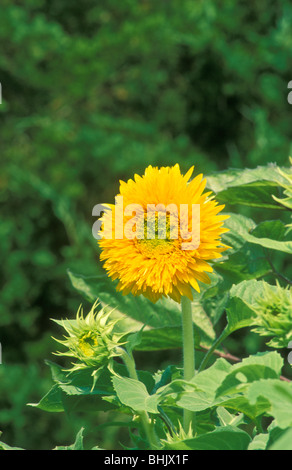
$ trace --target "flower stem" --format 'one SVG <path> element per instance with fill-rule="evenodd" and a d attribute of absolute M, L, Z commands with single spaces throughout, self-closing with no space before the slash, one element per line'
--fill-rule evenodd
<path fill-rule="evenodd" d="M 184 379 L 187 381 L 191 380 L 195 374 L 195 357 L 194 338 L 193 331 L 192 308 L 191 301 L 183 295 L 181 299 L 182 317 L 183 348 L 184 372 Z M 188 432 L 193 419 L 193 412 L 188 410 L 184 410 L 184 422 L 183 424 L 185 432 Z"/>
<path fill-rule="evenodd" d="M 140 411 L 139 414 L 143 428 L 151 449 L 156 449 L 160 447 L 160 443 L 154 431 L 153 424 L 150 419 L 148 413 L 145 411 Z M 139 380 L 136 370 L 135 363 L 134 359 L 131 353 L 129 353 L 123 349 L 119 347 L 119 351 L 121 351 L 121 356 L 128 371 L 129 377 L 135 380 Z"/>

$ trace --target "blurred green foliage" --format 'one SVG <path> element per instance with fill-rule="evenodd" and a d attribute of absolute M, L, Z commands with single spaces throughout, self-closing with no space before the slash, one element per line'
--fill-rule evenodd
<path fill-rule="evenodd" d="M 56 0 L 2 0 L 0 26 L 0 77 L 3 99 L 0 109 L 1 155 L 0 166 L 0 197 L 1 213 L 0 236 L 1 289 L 0 308 L 0 338 L 3 348 L 3 362 L 14 366 L 0 368 L 0 428 L 5 431 L 6 442 L 28 448 L 49 447 L 52 442 L 63 440 L 71 442 L 77 428 L 61 427 L 56 418 L 42 417 L 38 435 L 25 432 L 33 425 L 34 415 L 25 412 L 25 404 L 32 399 L 27 383 L 38 375 L 45 380 L 49 375 L 44 366 L 44 359 L 50 356 L 54 328 L 50 318 L 70 316 L 81 301 L 73 291 L 66 273 L 67 267 L 88 274 L 95 274 L 99 268 L 95 242 L 91 235 L 92 209 L 97 202 L 113 201 L 120 179 L 128 179 L 148 166 L 179 163 L 184 171 L 195 163 L 197 171 L 208 173 L 230 167 L 251 168 L 271 161 L 286 165 L 291 145 L 291 108 L 287 102 L 287 84 L 291 80 L 292 4 L 287 0 L 245 2 L 229 0 L 194 1 L 190 0 L 147 1 L 117 0 L 96 1 Z M 39 384 L 41 394 L 46 387 Z"/>

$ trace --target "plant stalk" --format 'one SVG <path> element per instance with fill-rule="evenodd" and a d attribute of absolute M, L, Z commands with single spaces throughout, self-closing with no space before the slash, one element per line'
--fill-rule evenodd
<path fill-rule="evenodd" d="M 181 299 L 182 319 L 183 347 L 183 356 L 184 378 L 187 381 L 191 380 L 195 374 L 195 356 L 194 337 L 193 330 L 192 309 L 192 305 L 190 300 L 183 295 Z M 193 420 L 193 412 L 188 410 L 184 410 L 183 419 L 183 425 L 185 432 L 189 431 L 191 424 Z"/>
<path fill-rule="evenodd" d="M 210 349 L 207 352 L 202 361 L 198 370 L 198 372 L 199 372 L 205 369 L 212 355 L 218 346 L 229 336 L 230 332 L 228 328 L 229 327 L 226 327 L 221 334 L 214 342 Z"/>
<path fill-rule="evenodd" d="M 152 424 L 148 414 L 146 411 L 140 411 L 139 414 L 143 428 L 151 449 L 156 449 L 160 447 L 160 443 L 157 437 L 153 428 L 153 424 Z M 128 371 L 129 377 L 135 380 L 139 380 L 136 370 L 135 362 L 133 357 L 131 353 L 129 353 L 120 347 L 119 349 L 122 353 L 121 356 Z"/>

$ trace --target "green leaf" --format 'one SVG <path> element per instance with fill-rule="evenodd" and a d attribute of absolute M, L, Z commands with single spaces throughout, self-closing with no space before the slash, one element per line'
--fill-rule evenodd
<path fill-rule="evenodd" d="M 68 375 L 60 365 L 52 361 L 46 360 L 45 359 L 45 363 L 48 367 L 49 366 L 52 378 L 56 383 L 67 383 L 71 380 L 68 379 Z"/>
<path fill-rule="evenodd" d="M 141 342 L 136 342 L 135 349 L 140 350 L 155 350 L 175 348 L 180 348 L 182 344 L 181 321 L 181 314 L 180 305 L 169 298 L 165 298 L 158 300 L 155 304 L 142 296 L 135 297 L 131 294 L 124 296 L 115 289 L 115 283 L 109 279 L 106 275 L 102 276 L 86 277 L 73 273 L 69 270 L 68 274 L 74 288 L 78 290 L 86 299 L 93 303 L 98 297 L 102 304 L 115 309 L 112 314 L 112 318 L 118 318 L 121 320 L 117 325 L 117 331 L 126 333 L 130 331 L 135 332 L 139 331 L 143 328 L 141 335 Z M 210 347 L 215 338 L 215 333 L 211 322 L 199 301 L 195 301 L 192 306 L 194 325 L 194 330 L 201 346 L 206 347 Z"/>
<path fill-rule="evenodd" d="M 269 402 L 270 406 L 267 412 L 268 415 L 274 417 L 276 421 L 276 425 L 280 428 L 286 428 L 292 425 L 292 382 L 286 382 L 275 379 L 268 380 L 261 380 L 252 384 L 249 389 L 248 396 L 251 404 L 255 404 L 260 398 L 264 397 Z"/>
<path fill-rule="evenodd" d="M 250 232 L 256 229 L 256 224 L 250 219 L 239 214 L 230 214 L 230 218 L 225 221 L 225 226 L 229 228 L 229 232 L 223 234 L 223 240 L 227 245 L 231 247 L 228 251 L 228 257 L 226 256 L 220 261 L 216 263 L 216 270 L 224 279 L 226 285 L 227 280 L 232 284 L 237 283 L 246 279 L 251 279 L 258 278 L 265 275 L 270 272 L 270 266 L 264 252 L 263 248 L 259 248 L 259 246 L 248 242 L 245 238 L 245 234 Z"/>
<path fill-rule="evenodd" d="M 248 450 L 266 450 L 267 444 L 269 438 L 269 434 L 265 434 L 261 433 L 261 434 L 256 435 L 248 447 Z"/>
<path fill-rule="evenodd" d="M 219 406 L 216 410 L 221 426 L 228 426 L 228 425 L 232 426 L 236 426 L 242 422 L 244 417 L 243 413 L 241 413 L 235 416 L 227 411 L 223 406 Z"/>
<path fill-rule="evenodd" d="M 24 450 L 24 449 L 16 447 L 12 447 L 5 443 L 1 441 L 0 442 L 0 450 Z M 2 433 L 0 430 L 0 435 L 1 437 Z"/>
<path fill-rule="evenodd" d="M 226 330 L 226 335 L 244 327 L 252 326 L 255 315 L 255 313 L 252 307 L 255 302 L 255 299 L 259 297 L 264 291 L 265 281 L 247 280 L 235 285 L 233 285 L 230 291 L 230 299 L 227 305 L 226 310 L 228 324 Z"/>
<path fill-rule="evenodd" d="M 247 450 L 249 444 L 251 440 L 247 433 L 238 428 L 230 426 L 225 426 L 223 427 L 219 427 L 213 431 L 201 435 L 195 438 L 182 440 L 177 442 L 170 443 L 165 443 L 163 449 L 168 450 Z"/>
<path fill-rule="evenodd" d="M 283 361 L 280 355 L 276 352 L 267 352 L 248 357 L 238 364 L 231 365 L 224 359 L 219 359 L 209 368 L 199 373 L 188 383 L 193 385 L 193 388 L 185 384 L 185 391 L 178 393 L 176 398 L 173 394 L 176 406 L 195 412 L 201 411 L 222 406 L 228 409 L 243 413 L 247 416 L 254 420 L 258 416 L 269 410 L 270 405 L 265 396 L 255 404 L 250 403 L 248 392 L 253 383 L 266 382 L 271 378 L 275 378 L 279 377 Z"/>
<path fill-rule="evenodd" d="M 244 280 L 261 278 L 271 272 L 271 268 L 265 256 L 263 249 L 258 247 L 257 245 L 253 245 L 246 242 L 239 250 L 229 255 L 228 259 L 216 264 L 216 269 L 224 278 L 226 283 L 228 280 L 230 284 L 238 283 Z"/>
<path fill-rule="evenodd" d="M 142 326 L 141 330 L 134 333 L 128 335 L 127 338 L 126 351 L 127 349 L 128 353 L 132 353 L 133 350 L 138 346 L 139 346 L 142 340 L 142 334 L 144 326 L 143 328 Z"/>
<path fill-rule="evenodd" d="M 75 441 L 72 445 L 66 446 L 58 446 L 53 449 L 54 450 L 75 450 L 79 451 L 80 450 L 84 450 L 83 443 L 83 436 L 84 428 L 81 428 L 76 437 Z"/>
<path fill-rule="evenodd" d="M 46 361 L 50 368 L 55 384 L 47 394 L 41 399 L 39 403 L 29 405 L 43 410 L 49 412 L 61 412 L 66 411 L 67 413 L 74 412 L 107 411 L 119 408 L 119 411 L 130 412 L 125 408 L 121 408 L 121 405 L 116 396 L 112 381 L 112 375 L 108 369 L 103 369 L 93 388 L 93 377 L 94 369 L 88 368 L 72 372 L 68 374 L 57 364 L 50 361 Z M 154 389 L 155 383 L 154 379 L 151 373 L 147 371 L 137 371 L 139 380 L 149 393 Z M 114 363 L 115 372 L 127 378 L 128 372 L 125 366 L 119 363 Z"/>
<path fill-rule="evenodd" d="M 26 449 L 16 447 L 12 447 L 1 441 L 0 442 L 0 450 L 10 450 L 8 451 L 14 450 L 12 451 L 19 450 L 24 450 Z"/>
<path fill-rule="evenodd" d="M 283 198 L 283 199 L 273 196 L 273 199 L 281 205 L 285 207 L 290 210 L 292 210 L 292 197 Z M 291 191 L 290 192 L 291 194 Z"/>
<path fill-rule="evenodd" d="M 158 405 L 160 398 L 158 395 L 149 395 L 145 385 L 141 382 L 137 380 L 131 378 L 115 376 L 112 379 L 114 388 L 120 401 L 125 405 L 131 408 L 136 411 L 146 411 L 152 413 L 158 413 L 157 405 Z"/>
<path fill-rule="evenodd" d="M 165 327 L 158 328 L 144 329 L 141 335 L 141 342 L 135 345 L 136 350 L 144 351 L 148 351 L 162 349 L 171 349 L 180 348 L 182 344 L 182 336 L 181 327 L 177 326 L 169 327 L 165 326 Z M 198 344 L 198 333 L 194 328 L 194 333 L 196 341 L 196 344 Z"/>
<path fill-rule="evenodd" d="M 246 389 L 251 383 L 262 379 L 279 378 L 283 365 L 283 359 L 277 352 L 273 351 L 274 352 L 259 353 L 244 359 L 239 363 L 233 365 L 230 371 L 216 390 L 216 398 L 229 395 Z"/>
<path fill-rule="evenodd" d="M 231 231 L 224 234 L 223 238 L 224 242 L 231 246 L 230 256 L 237 251 L 243 248 L 246 243 L 257 245 L 262 246 L 260 247 L 288 253 L 292 253 L 292 241 L 285 236 L 286 228 L 284 223 L 279 220 L 273 220 L 265 221 L 256 226 L 252 220 L 239 214 L 234 214 L 230 213 L 230 218 L 226 220 L 224 224 Z"/>
<path fill-rule="evenodd" d="M 205 370 L 195 375 L 195 376 L 191 381 L 192 384 L 196 385 L 198 389 L 203 391 L 207 393 L 215 399 L 216 392 L 218 388 L 225 378 L 232 370 L 232 365 L 226 360 L 222 358 L 218 358 L 212 366 Z"/>
<path fill-rule="evenodd" d="M 168 365 L 164 371 L 160 371 L 155 374 L 155 385 L 152 391 L 152 393 L 156 393 L 156 392 L 159 388 L 164 387 L 171 382 L 171 381 L 174 377 L 174 375 L 178 375 L 181 371 L 176 367 L 178 366 Z"/>
<path fill-rule="evenodd" d="M 251 309 L 239 298 L 235 297 L 231 298 L 226 308 L 226 312 L 228 323 L 226 330 L 226 336 L 242 328 L 247 327 L 252 325 L 252 318 L 253 318 Z"/>
<path fill-rule="evenodd" d="M 262 222 L 258 225 L 251 231 L 252 235 L 258 238 L 268 238 L 272 240 L 281 241 L 283 241 L 285 238 L 286 229 L 285 225 L 282 221 L 278 220 L 268 220 L 263 222 Z"/>
<path fill-rule="evenodd" d="M 281 209 L 281 206 L 274 201 L 273 196 L 278 188 L 280 182 L 285 182 L 285 178 L 278 173 L 277 166 L 271 164 L 267 166 L 260 166 L 254 169 L 231 169 L 221 172 L 216 173 L 207 177 L 207 187 L 216 193 L 216 198 L 221 202 L 225 203 L 246 205 L 250 207 L 270 208 L 275 209 Z"/>
<path fill-rule="evenodd" d="M 292 243 L 291 239 L 286 239 L 285 235 L 286 231 L 285 224 L 279 220 L 266 221 L 261 223 L 257 226 L 255 224 L 252 220 L 239 214 L 230 214 L 230 218 L 226 220 L 225 225 L 231 231 L 223 235 L 224 242 L 230 245 L 234 252 L 242 248 L 245 242 L 252 244 L 259 245 L 264 248 L 268 248 L 273 250 L 282 251 L 288 253 L 292 253 Z"/>
<path fill-rule="evenodd" d="M 228 302 L 229 294 L 227 290 L 230 286 L 222 282 L 219 287 L 215 289 L 210 289 L 211 292 L 213 290 L 213 295 L 203 297 L 202 302 L 204 310 L 208 316 L 212 321 L 212 329 L 218 322 L 224 313 L 227 302 Z M 210 333 L 210 337 L 213 337 L 213 332 L 212 335 Z"/>
<path fill-rule="evenodd" d="M 279 295 L 279 287 L 277 286 L 270 285 L 264 281 L 248 280 L 233 286 L 230 291 L 230 299 L 227 305 L 226 309 L 228 324 L 223 334 L 225 338 L 229 334 L 243 327 L 259 325 L 258 324 L 256 319 L 258 314 L 257 308 L 260 300 L 267 297 L 267 290 L 275 293 L 275 297 Z M 278 342 L 277 338 L 272 341 L 274 342 Z M 266 335 L 267 329 L 263 330 Z M 272 336 L 272 328 L 270 336 Z M 257 329 L 261 332 L 260 328 Z"/>
<path fill-rule="evenodd" d="M 268 447 L 268 450 L 292 450 L 292 428 L 291 428 L 287 430 L 272 444 L 272 445 Z"/>
<path fill-rule="evenodd" d="M 258 228 L 257 232 L 254 232 L 250 234 L 245 234 L 244 237 L 247 242 L 259 245 L 264 248 L 275 250 L 283 252 L 290 254 L 292 254 L 292 242 L 291 240 L 285 241 L 281 241 L 275 240 L 270 237 L 259 236 L 261 235 L 260 225 Z M 271 225 L 266 223 L 265 226 Z M 257 236 L 254 235 L 254 233 L 257 233 Z M 265 229 L 266 231 L 266 226 Z"/>
<path fill-rule="evenodd" d="M 242 248 L 246 241 L 245 238 L 245 234 L 250 232 L 256 228 L 255 222 L 251 219 L 241 214 L 230 213 L 227 215 L 231 216 L 224 222 L 224 226 L 230 230 L 223 235 L 224 242 L 228 244 L 231 248 L 230 252 L 232 253 L 237 251 Z"/>
<path fill-rule="evenodd" d="M 28 406 L 30 406 L 38 408 L 44 411 L 51 412 L 62 412 L 64 411 L 64 407 L 61 390 L 58 385 L 55 384 L 43 398 L 37 403 L 28 403 Z"/>
<path fill-rule="evenodd" d="M 265 291 L 265 285 L 268 284 L 264 281 L 252 280 L 245 280 L 238 284 L 233 285 L 230 291 L 230 297 L 233 298 L 235 297 L 241 299 L 247 306 L 252 307 L 255 301 L 255 299 L 262 295 Z"/>
<path fill-rule="evenodd" d="M 251 405 L 246 395 L 246 391 L 245 393 L 240 393 L 232 395 L 231 394 L 231 398 L 227 397 L 221 397 L 213 404 L 223 406 L 228 409 L 236 412 L 237 413 L 242 413 L 250 419 L 256 423 L 258 417 L 262 415 L 268 410 L 269 404 L 267 400 L 263 398 L 255 404 Z"/>
<path fill-rule="evenodd" d="M 111 380 L 111 375 L 107 369 L 103 370 L 94 388 L 92 388 L 93 383 L 93 379 L 92 375 L 93 369 L 85 369 L 81 371 L 76 371 L 69 375 L 64 372 L 60 366 L 50 361 L 46 361 L 51 370 L 53 380 L 56 382 L 47 394 L 41 399 L 39 403 L 33 404 L 27 404 L 48 412 L 61 412 L 65 411 L 69 413 L 73 411 L 96 411 L 100 410 L 105 411 L 117 408 L 117 403 L 104 401 L 105 398 L 110 396 L 114 393 Z"/>
<path fill-rule="evenodd" d="M 217 389 L 231 369 L 233 367 L 224 359 L 221 358 L 216 360 L 212 366 L 205 370 L 195 375 L 195 376 L 190 382 L 193 387 L 178 395 L 178 399 L 176 401 L 176 406 L 193 411 L 201 411 L 213 407 Z"/>

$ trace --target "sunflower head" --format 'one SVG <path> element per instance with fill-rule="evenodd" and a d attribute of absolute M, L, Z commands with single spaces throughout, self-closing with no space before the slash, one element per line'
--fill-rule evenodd
<path fill-rule="evenodd" d="M 136 175 L 127 182 L 120 182 L 120 191 L 116 198 L 116 204 L 108 207 L 102 218 L 101 238 L 98 242 L 101 249 L 101 259 L 109 276 L 119 281 L 117 287 L 124 294 L 143 295 L 155 302 L 163 296 L 168 296 L 179 302 L 183 294 L 192 300 L 192 288 L 200 292 L 198 281 L 211 283 L 207 273 L 213 271 L 209 262 L 221 256 L 221 252 L 227 249 L 227 246 L 221 243 L 221 236 L 227 229 L 223 227 L 223 222 L 228 216 L 219 214 L 224 207 L 218 204 L 210 192 L 204 192 L 206 181 L 201 173 L 189 182 L 193 168 L 183 175 L 178 164 L 174 166 L 158 168 L 149 166 L 142 176 Z"/>
<path fill-rule="evenodd" d="M 292 291 L 291 287 L 283 288 L 278 284 L 275 286 L 270 286 L 269 284 L 265 284 L 264 295 L 258 298 L 253 308 L 256 314 L 253 324 L 255 325 L 254 331 L 263 336 L 271 337 L 271 340 L 267 344 L 272 347 L 279 348 L 286 348 L 292 339 Z"/>
<path fill-rule="evenodd" d="M 56 341 L 63 345 L 67 351 L 55 353 L 60 356 L 68 356 L 76 360 L 72 365 L 70 371 L 87 368 L 94 368 L 95 371 L 100 370 L 110 362 L 111 358 L 120 355 L 118 347 L 121 346 L 121 335 L 113 333 L 113 329 L 117 321 L 109 321 L 110 312 L 106 313 L 103 307 L 98 313 L 96 310 L 98 304 L 96 302 L 85 318 L 83 314 L 83 310 L 81 306 L 78 311 L 75 320 L 53 320 L 63 327 L 68 335 L 62 340 L 56 339 Z"/>

